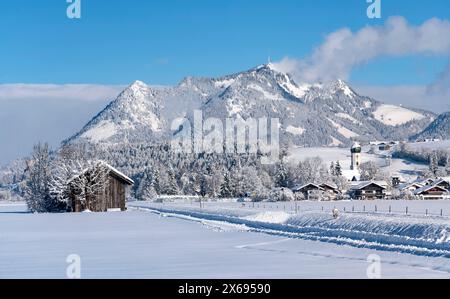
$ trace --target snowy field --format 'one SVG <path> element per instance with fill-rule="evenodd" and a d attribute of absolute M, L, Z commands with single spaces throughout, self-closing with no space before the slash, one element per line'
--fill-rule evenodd
<path fill-rule="evenodd" d="M 271 233 L 260 231 L 248 225 L 219 220 L 202 219 L 177 213 L 165 213 L 131 209 L 127 212 L 117 213 L 44 214 L 37 215 L 25 213 L 25 206 L 0 204 L 0 278 L 66 278 L 66 257 L 75 253 L 81 257 L 81 278 L 367 278 L 368 256 L 375 254 L 381 257 L 381 277 L 386 278 L 450 278 L 450 263 L 448 257 L 426 256 L 366 248 L 302 238 L 294 235 Z M 267 221 L 266 217 L 259 219 L 250 211 L 243 213 L 234 208 L 236 215 L 245 215 L 249 225 L 252 221 Z"/>

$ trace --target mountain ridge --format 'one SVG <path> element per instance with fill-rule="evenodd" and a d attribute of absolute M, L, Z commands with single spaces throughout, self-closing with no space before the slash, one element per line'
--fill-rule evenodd
<path fill-rule="evenodd" d="M 186 118 L 192 120 L 194 110 L 203 110 L 204 118 L 213 117 L 223 119 L 229 117 L 255 118 L 264 117 L 280 118 L 281 124 L 281 138 L 285 143 L 303 146 L 347 146 L 354 140 L 365 141 L 385 139 L 405 140 L 425 129 L 435 118 L 434 113 L 417 109 L 384 104 L 368 97 L 361 96 L 342 80 L 337 80 L 326 83 L 306 84 L 298 84 L 287 74 L 279 71 L 270 63 L 265 65 L 261 65 L 246 71 L 216 78 L 196 77 L 186 77 L 176 86 L 153 88 L 141 81 L 135 81 L 130 85 L 113 101 L 84 126 L 80 131 L 64 142 L 78 142 L 106 143 L 111 142 L 155 142 L 170 138 L 172 133 L 170 129 L 172 121 L 178 118 Z"/>
<path fill-rule="evenodd" d="M 450 139 L 450 112 L 444 112 L 438 116 L 435 120 L 420 133 L 412 137 L 411 140 L 436 139 Z"/>

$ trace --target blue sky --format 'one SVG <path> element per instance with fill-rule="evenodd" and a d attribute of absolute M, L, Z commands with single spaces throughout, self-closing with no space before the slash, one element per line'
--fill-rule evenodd
<path fill-rule="evenodd" d="M 367 25 L 383 24 L 389 16 L 403 15 L 412 25 L 417 25 L 433 17 L 450 20 L 450 6 L 447 0 L 421 1 L 403 0 L 382 0 L 382 20 L 369 20 L 366 15 L 367 4 L 365 0 L 332 1 L 328 0 L 303 1 L 231 0 L 223 1 L 201 0 L 169 0 L 159 1 L 137 0 L 82 0 L 82 19 L 73 21 L 66 17 L 66 0 L 22 0 L 18 1 L 2 1 L 0 12 L 0 35 L 1 39 L 0 56 L 0 83 L 58 83 L 126 84 L 138 79 L 153 84 L 175 84 L 186 76 L 217 76 L 243 70 L 266 62 L 269 54 L 274 61 L 287 56 L 301 58 L 311 53 L 314 48 L 322 43 L 325 35 L 343 27 L 348 27 L 355 31 Z M 378 59 L 355 70 L 350 79 L 360 84 L 426 84 L 432 82 L 447 61 L 447 57 L 410 57 Z"/>
<path fill-rule="evenodd" d="M 40 141 L 47 141 L 54 147 L 77 131 L 128 84 L 138 79 L 152 85 L 174 85 L 187 76 L 215 77 L 245 70 L 267 62 L 269 56 L 276 62 L 286 57 L 302 62 L 327 45 L 326 40 L 333 32 L 342 33 L 342 28 L 350 28 L 351 39 L 343 44 L 347 47 L 344 55 L 326 56 L 323 50 L 310 66 L 313 75 L 340 74 L 360 93 L 384 102 L 422 108 L 437 112 L 450 111 L 450 22 L 450 5 L 448 0 L 421 1 L 413 0 L 382 0 L 382 20 L 367 19 L 367 0 L 162 0 L 81 0 L 81 20 L 67 19 L 66 10 L 68 5 L 65 0 L 22 0 L 0 2 L 0 166 L 29 153 L 33 145 Z M 389 17 L 402 16 L 407 25 L 397 22 L 397 27 L 408 33 L 398 39 L 379 37 L 379 41 L 368 50 L 377 53 L 365 60 L 363 51 L 357 52 L 362 28 L 390 28 Z M 432 26 L 442 33 L 434 35 L 432 30 L 422 36 L 421 47 L 444 41 L 447 51 L 421 52 L 411 43 L 424 24 L 433 17 L 441 20 Z M 385 55 L 390 51 L 384 43 L 407 45 L 403 55 Z M 89 84 L 89 87 L 72 85 L 64 84 Z M 358 63 L 353 63 L 353 58 L 359 58 Z"/>

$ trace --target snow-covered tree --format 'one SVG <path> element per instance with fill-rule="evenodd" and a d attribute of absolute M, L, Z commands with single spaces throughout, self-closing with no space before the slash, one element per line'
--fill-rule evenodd
<path fill-rule="evenodd" d="M 372 161 L 367 161 L 369 162 L 362 163 L 360 166 L 361 180 L 364 181 L 368 181 L 381 179 L 380 170 L 379 166 L 374 162 Z"/>
<path fill-rule="evenodd" d="M 229 198 L 233 196 L 232 187 L 232 185 L 229 173 L 225 173 L 223 180 L 223 183 L 221 184 L 220 191 L 220 197 L 225 198 Z"/>
<path fill-rule="evenodd" d="M 51 185 L 50 152 L 48 144 L 40 144 L 35 145 L 31 158 L 28 163 L 28 175 L 26 179 L 25 198 L 28 208 L 31 212 L 36 212 L 40 213 L 60 211 L 65 208 L 64 203 L 59 201 L 59 200 L 51 195 L 50 189 Z"/>
<path fill-rule="evenodd" d="M 335 171 L 334 171 L 336 176 L 342 176 L 342 168 L 340 164 L 340 161 L 337 161 L 335 165 Z"/>
<path fill-rule="evenodd" d="M 429 160 L 429 169 L 431 173 L 432 173 L 434 177 L 438 177 L 437 176 L 439 169 L 439 161 L 436 152 L 432 152 L 430 155 Z"/>
<path fill-rule="evenodd" d="M 294 201 L 297 199 L 296 198 L 293 192 L 288 188 L 274 188 L 270 193 L 270 199 L 274 201 Z"/>
<path fill-rule="evenodd" d="M 336 168 L 334 162 L 331 162 L 330 167 L 330 175 L 335 176 L 336 174 Z"/>
<path fill-rule="evenodd" d="M 288 173 L 285 164 L 282 162 L 278 164 L 277 173 L 276 172 L 275 182 L 277 187 L 287 188 L 289 186 Z"/>
<path fill-rule="evenodd" d="M 109 180 L 110 168 L 105 162 L 101 161 L 88 161 L 87 163 L 88 167 L 68 182 L 68 187 L 70 190 L 70 192 L 74 194 L 80 202 L 83 208 L 87 210 L 94 210 L 97 205 L 98 204 L 96 200 L 99 194 L 103 194 L 109 185 Z"/>

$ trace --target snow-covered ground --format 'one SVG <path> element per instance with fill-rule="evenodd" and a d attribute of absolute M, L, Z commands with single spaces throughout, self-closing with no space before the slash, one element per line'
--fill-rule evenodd
<path fill-rule="evenodd" d="M 373 113 L 374 118 L 383 123 L 392 126 L 401 125 L 413 120 L 419 120 L 424 118 L 426 116 L 413 111 L 399 106 L 389 105 L 384 104 L 379 107 Z"/>
<path fill-rule="evenodd" d="M 433 205 L 427 206 L 425 202 L 416 202 L 415 206 L 403 201 L 391 202 L 375 202 L 371 205 L 367 202 L 359 202 L 359 205 L 349 202 L 335 203 L 302 202 L 296 203 L 262 203 L 258 204 L 248 203 L 205 203 L 201 205 L 189 202 L 185 204 L 175 203 L 158 204 L 150 203 L 130 203 L 130 206 L 157 212 L 179 215 L 246 226 L 251 230 L 261 232 L 283 236 L 370 248 L 432 256 L 444 256 L 450 258 L 450 218 L 443 212 L 449 213 L 449 202 L 437 202 Z M 337 219 L 333 219 L 331 211 L 335 208 L 341 209 L 341 216 Z"/>
<path fill-rule="evenodd" d="M 420 142 L 408 143 L 409 147 L 418 151 L 422 150 L 449 150 L 450 148 L 450 140 L 442 140 L 440 141 Z"/>
<path fill-rule="evenodd" d="M 68 264 L 66 260 L 69 255 L 76 254 L 81 258 L 81 278 L 88 278 L 366 278 L 370 255 L 378 255 L 381 259 L 381 278 L 450 278 L 450 263 L 448 258 L 415 255 L 364 248 L 297 237 L 293 233 L 283 235 L 258 231 L 250 226 L 221 220 L 203 219 L 181 214 L 131 210 L 123 213 L 42 214 L 38 215 L 24 213 L 24 206 L 11 205 L 0 205 L 0 278 L 65 278 Z M 280 216 L 267 217 L 247 213 L 242 220 L 252 221 L 280 222 Z"/>

